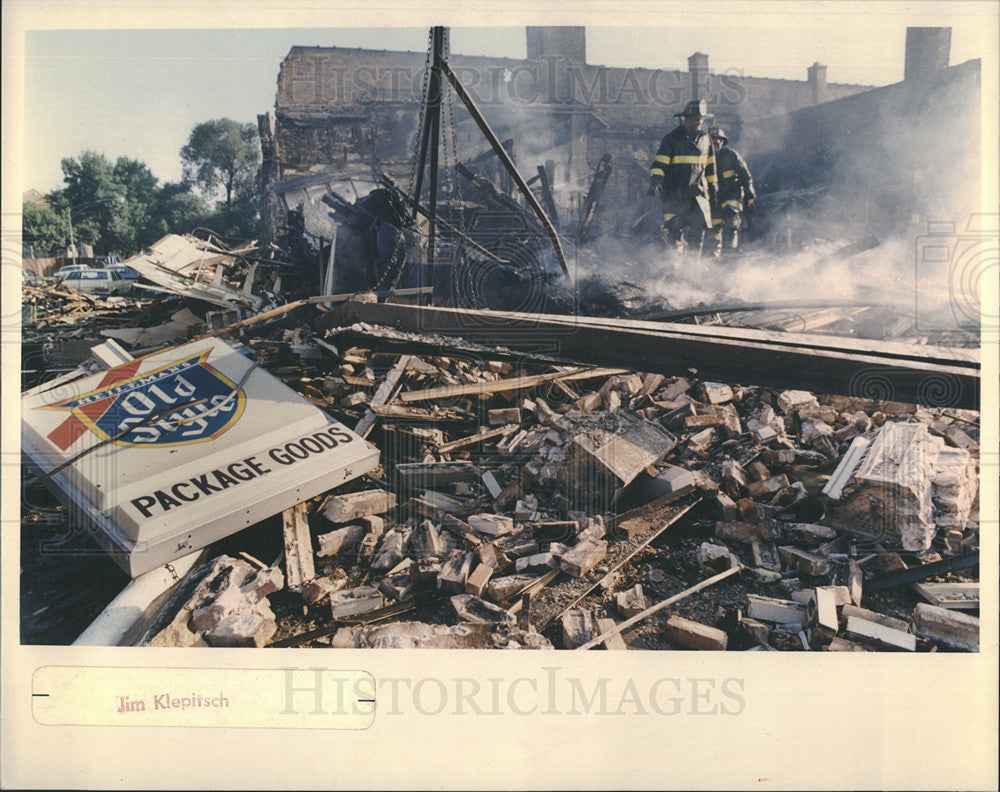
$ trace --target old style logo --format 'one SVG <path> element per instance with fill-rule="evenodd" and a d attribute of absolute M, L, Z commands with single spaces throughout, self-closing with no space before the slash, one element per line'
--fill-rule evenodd
<path fill-rule="evenodd" d="M 122 446 L 174 446 L 209 441 L 223 434 L 239 419 L 246 405 L 246 393 L 208 363 L 209 349 L 174 363 L 136 376 L 139 360 L 109 370 L 97 389 L 77 397 L 47 405 L 43 409 L 67 410 L 72 414 L 47 437 L 60 449 L 65 450 L 89 430 L 103 440 L 109 440 L 130 427 L 136 427 L 113 443 Z M 154 421 L 148 420 L 162 411 L 164 416 Z"/>

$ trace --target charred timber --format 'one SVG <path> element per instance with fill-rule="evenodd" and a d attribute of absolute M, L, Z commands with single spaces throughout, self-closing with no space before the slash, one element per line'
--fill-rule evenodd
<path fill-rule="evenodd" d="M 805 389 L 823 393 L 979 410 L 980 363 L 978 350 L 923 346 L 836 337 L 738 328 L 660 323 L 646 321 L 387 304 L 366 304 L 352 301 L 345 306 L 344 319 L 388 326 L 411 332 L 431 332 L 509 347 L 537 349 L 540 340 L 551 341 L 560 351 L 554 356 L 568 363 L 613 366 L 672 376 L 697 372 L 698 377 L 750 385 Z"/>

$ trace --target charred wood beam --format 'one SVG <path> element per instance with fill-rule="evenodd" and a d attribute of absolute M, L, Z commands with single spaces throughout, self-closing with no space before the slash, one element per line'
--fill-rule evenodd
<path fill-rule="evenodd" d="M 431 123 L 430 141 L 429 186 L 429 219 L 427 257 L 427 282 L 433 289 L 435 256 L 437 199 L 438 185 L 440 120 L 442 97 L 441 75 L 443 62 L 444 27 L 437 26 L 432 29 L 433 62 L 430 77 L 428 110 Z"/>
<path fill-rule="evenodd" d="M 910 568 L 887 573 L 873 578 L 864 584 L 864 594 L 870 594 L 879 592 L 906 584 L 919 582 L 931 577 L 974 567 L 979 565 L 979 551 L 973 552 Z"/>
<path fill-rule="evenodd" d="M 587 195 L 577 231 L 577 239 L 582 245 L 586 240 L 587 230 L 595 215 L 600 201 L 608 182 L 611 171 L 611 154 L 605 153 L 602 157 L 596 169 Z"/>
<path fill-rule="evenodd" d="M 559 224 L 557 211 L 550 185 L 548 172 L 543 164 L 537 167 L 537 177 L 539 181 L 543 199 L 554 224 Z"/>
<path fill-rule="evenodd" d="M 505 195 L 488 179 L 483 175 L 473 172 L 461 163 L 456 163 L 456 171 L 473 186 L 487 201 L 492 206 L 502 212 L 507 212 L 518 218 L 525 224 L 526 228 L 542 231 L 534 218 L 512 199 Z"/>
<path fill-rule="evenodd" d="M 496 152 L 499 159 L 515 182 L 541 223 L 553 246 L 554 251 L 564 274 L 568 276 L 569 271 L 564 252 L 557 232 L 544 210 L 516 168 L 508 153 L 499 140 L 460 81 L 451 69 L 446 60 L 442 64 L 442 70 L 454 89 L 465 105 L 468 111 Z"/>
<path fill-rule="evenodd" d="M 259 137 L 262 155 L 261 174 L 261 214 L 264 226 L 266 243 L 272 243 L 277 239 L 282 222 L 282 208 L 273 188 L 280 182 L 280 165 L 274 120 L 270 113 L 257 115 Z"/>
<path fill-rule="evenodd" d="M 455 235 L 481 255 L 499 263 L 505 264 L 510 263 L 491 252 L 465 234 L 454 225 L 436 216 L 435 221 L 437 225 Z M 412 205 L 415 214 L 419 213 L 423 217 L 430 219 L 430 211 L 407 194 L 387 175 L 383 174 L 379 182 L 396 191 L 401 198 Z"/>
<path fill-rule="evenodd" d="M 676 333 L 698 337 L 735 339 L 834 351 L 843 350 L 906 360 L 913 359 L 974 367 L 978 379 L 980 364 L 980 355 L 978 349 L 943 347 L 888 341 L 846 338 L 842 336 L 826 336 L 819 334 L 802 334 L 753 328 L 683 324 L 673 324 L 641 320 L 624 320 L 627 325 L 638 330 L 671 335 Z M 564 316 L 552 315 L 552 319 L 560 324 L 574 326 L 582 322 L 597 327 L 614 328 L 623 325 L 623 320 L 616 318 Z M 516 318 L 519 314 L 496 312 L 489 313 L 504 319 Z M 526 315 L 529 320 L 534 315 Z"/>
<path fill-rule="evenodd" d="M 537 349 L 540 340 L 552 341 L 560 352 L 551 356 L 567 363 L 613 366 L 673 376 L 695 373 L 703 379 L 782 388 L 794 388 L 873 399 L 979 409 L 980 367 L 978 350 L 927 347 L 835 337 L 723 327 L 713 327 L 585 317 L 350 302 L 345 307 L 346 323 L 361 321 L 413 332 L 430 332 L 514 348 L 526 346 Z"/>
<path fill-rule="evenodd" d="M 769 303 L 723 304 L 694 309 L 662 310 L 644 314 L 642 318 L 648 320 L 678 321 L 716 314 L 728 313 L 757 312 L 793 310 L 819 310 L 829 308 L 856 308 L 877 307 L 878 303 L 874 300 L 836 301 L 798 301 L 778 301 Z"/>

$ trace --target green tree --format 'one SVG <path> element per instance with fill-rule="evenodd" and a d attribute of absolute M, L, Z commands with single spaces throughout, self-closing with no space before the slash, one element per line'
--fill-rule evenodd
<path fill-rule="evenodd" d="M 142 219 L 146 215 L 150 184 L 155 189 L 156 179 L 144 164 L 123 157 L 113 164 L 105 155 L 86 150 L 77 158 L 62 159 L 65 187 L 50 194 L 48 198 L 57 213 L 65 218 L 75 241 L 90 243 L 97 255 L 110 254 L 130 255 L 138 248 Z"/>
<path fill-rule="evenodd" d="M 248 189 L 257 180 L 260 158 L 260 149 L 257 130 L 253 123 L 241 123 L 225 118 L 202 122 L 192 129 L 187 143 L 180 151 L 185 179 L 195 183 L 209 196 L 215 195 L 220 188 L 225 193 L 225 209 L 231 210 L 237 193 Z"/>
<path fill-rule="evenodd" d="M 65 187 L 47 196 L 56 213 L 65 219 L 67 226 L 71 225 L 74 241 L 92 244 L 97 255 L 116 254 L 128 256 L 147 246 L 167 232 L 160 221 L 162 214 L 159 207 L 161 192 L 158 180 L 144 163 L 127 157 L 120 157 L 112 163 L 105 155 L 86 150 L 79 157 L 62 159 Z"/>
<path fill-rule="evenodd" d="M 36 248 L 39 253 L 51 253 L 54 249 L 67 246 L 69 239 L 69 229 L 66 217 L 58 213 L 51 206 L 33 202 L 27 201 L 22 204 L 22 236 L 23 242 Z"/>
<path fill-rule="evenodd" d="M 233 241 L 260 238 L 260 195 L 258 178 L 247 182 L 236 189 L 229 205 L 220 201 L 215 211 L 205 219 L 203 225 L 223 237 Z"/>
<path fill-rule="evenodd" d="M 169 233 L 188 233 L 198 227 L 209 224 L 210 210 L 203 199 L 191 191 L 190 185 L 182 182 L 168 182 L 161 187 L 157 195 L 154 209 L 151 219 L 151 230 L 155 240 Z"/>

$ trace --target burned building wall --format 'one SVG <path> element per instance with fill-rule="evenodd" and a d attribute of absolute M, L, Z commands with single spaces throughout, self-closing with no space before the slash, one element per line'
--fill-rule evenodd
<path fill-rule="evenodd" d="M 948 219 L 973 210 L 979 197 L 980 165 L 980 60 L 974 60 L 927 75 L 919 80 L 909 80 L 752 124 L 747 130 L 743 150 L 762 192 L 827 187 L 831 217 L 850 222 L 862 221 L 884 228 L 923 219 Z"/>
<path fill-rule="evenodd" d="M 728 127 L 735 145 L 748 122 L 867 90 L 867 86 L 825 83 L 825 74 L 811 69 L 805 81 L 747 77 L 737 70 L 711 73 L 708 55 L 698 52 L 688 70 L 620 68 L 586 63 L 585 30 L 580 27 L 533 27 L 526 29 L 527 59 L 453 55 L 450 63 L 500 138 L 514 138 L 515 158 L 524 173 L 532 175 L 536 166 L 552 160 L 557 202 L 568 206 L 587 192 L 590 176 L 604 152 L 612 155 L 614 174 L 609 185 L 608 199 L 628 200 L 641 190 L 651 156 L 664 133 L 676 123 L 673 116 L 691 96 L 693 84 L 708 101 L 716 122 Z M 283 178 L 318 171 L 352 172 L 368 175 L 381 168 L 398 178 L 407 174 L 414 156 L 423 94 L 426 53 L 328 47 L 293 47 L 280 67 L 276 104 L 276 133 L 278 157 Z M 489 148 L 457 100 L 452 117 L 456 123 L 455 142 L 459 158 L 473 158 Z M 451 134 L 443 128 L 443 142 Z"/>

